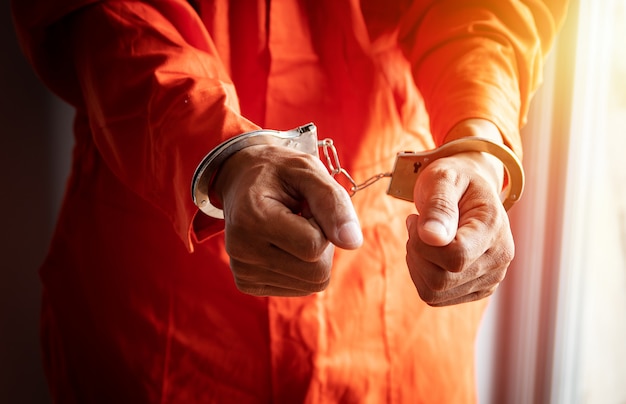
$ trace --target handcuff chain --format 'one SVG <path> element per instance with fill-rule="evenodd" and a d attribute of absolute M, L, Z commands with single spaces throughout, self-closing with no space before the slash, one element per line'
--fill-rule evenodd
<path fill-rule="evenodd" d="M 361 184 L 358 184 L 347 171 L 343 168 L 341 166 L 336 148 L 334 145 L 333 140 L 329 138 L 326 138 L 318 142 L 318 147 L 321 148 L 325 158 L 327 167 L 331 176 L 336 179 L 338 175 L 342 175 L 350 184 L 348 192 L 351 197 L 355 195 L 355 193 L 368 187 L 383 178 L 392 177 L 392 172 L 380 173 L 371 177 Z"/>

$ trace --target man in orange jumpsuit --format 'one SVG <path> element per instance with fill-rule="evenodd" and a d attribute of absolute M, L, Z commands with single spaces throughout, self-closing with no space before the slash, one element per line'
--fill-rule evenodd
<path fill-rule="evenodd" d="M 541 64 L 562 19 L 565 7 L 559 0 L 342 1 L 112 0 L 17 0 L 12 3 L 17 29 L 26 55 L 47 86 L 76 109 L 72 172 L 50 251 L 40 273 L 43 285 L 42 337 L 46 371 L 53 397 L 57 402 L 251 402 L 410 402 L 465 403 L 475 401 L 473 350 L 475 335 L 486 301 L 502 279 L 515 251 L 508 220 L 498 195 L 503 181 L 501 162 L 479 152 L 462 152 L 433 162 L 419 175 L 413 204 L 386 196 L 382 181 L 350 198 L 317 159 L 289 148 L 266 144 L 247 147 L 226 159 L 212 184 L 213 200 L 223 208 L 225 221 L 201 214 L 188 193 L 195 169 L 209 151 L 235 135 L 263 128 L 284 130 L 314 121 L 321 137 L 333 138 L 341 161 L 356 180 L 390 170 L 398 151 L 430 149 L 455 139 L 478 136 L 502 143 L 521 154 L 520 132 L 531 96 L 540 81 Z"/>

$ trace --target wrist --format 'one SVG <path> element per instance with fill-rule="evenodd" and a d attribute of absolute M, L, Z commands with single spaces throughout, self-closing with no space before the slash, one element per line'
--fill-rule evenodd
<path fill-rule="evenodd" d="M 480 118 L 471 118 L 459 122 L 450 130 L 444 139 L 444 143 L 448 143 L 456 140 L 477 137 L 489 140 L 499 145 L 504 146 L 503 138 L 499 129 L 494 123 L 486 119 Z M 499 193 L 506 187 L 508 181 L 506 171 L 502 161 L 498 158 L 491 154 L 483 152 L 468 152 L 468 158 L 470 158 L 486 170 L 486 175 L 491 181 Z"/>

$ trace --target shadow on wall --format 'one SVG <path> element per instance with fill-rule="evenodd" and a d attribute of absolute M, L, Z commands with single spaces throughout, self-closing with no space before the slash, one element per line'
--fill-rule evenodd
<path fill-rule="evenodd" d="M 38 275 L 38 268 L 44 258 L 52 232 L 69 164 L 67 160 L 71 141 L 69 130 L 69 111 L 39 82 L 19 49 L 13 28 L 9 7 L 6 3 L 0 14 L 0 40 L 4 55 L 0 70 L 0 129 L 0 171 L 2 188 L 0 201 L 1 221 L 0 243 L 2 262 L 0 273 L 0 403 L 46 403 L 50 401 L 42 369 L 39 336 L 40 285 Z"/>

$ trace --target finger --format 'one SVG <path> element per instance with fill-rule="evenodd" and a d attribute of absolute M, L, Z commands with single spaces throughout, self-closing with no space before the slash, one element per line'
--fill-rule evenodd
<path fill-rule="evenodd" d="M 433 260 L 449 271 L 458 272 L 464 271 L 480 262 L 480 268 L 497 268 L 508 265 L 513 260 L 515 248 L 507 216 L 500 202 L 495 200 L 490 203 L 482 203 L 486 199 L 469 197 L 461 206 L 462 213 L 459 222 L 459 227 L 454 240 L 446 248 L 449 254 L 440 254 Z"/>
<path fill-rule="evenodd" d="M 414 191 L 414 200 L 419 214 L 419 226 L 418 230 L 420 238 L 426 243 L 433 246 L 444 246 L 448 244 L 454 239 L 458 227 L 459 213 L 458 204 L 467 186 L 465 179 L 458 175 L 456 171 L 439 169 L 436 162 L 428 166 L 419 178 Z"/>
<path fill-rule="evenodd" d="M 435 303 L 429 303 L 430 306 L 435 307 L 443 307 L 467 303 L 483 299 L 492 295 L 497 290 L 497 286 L 490 289 L 477 292 L 473 292 L 469 294 L 458 297 L 453 299 Z"/>
<path fill-rule="evenodd" d="M 300 260 L 307 262 L 314 262 L 318 261 L 324 252 L 329 246 L 329 241 L 326 237 L 323 231 L 313 217 L 308 218 L 291 212 L 287 207 L 277 205 L 272 208 L 275 209 L 275 213 L 270 213 L 266 216 L 271 224 L 261 229 L 261 233 L 266 240 L 274 246 L 285 252 L 289 253 Z"/>
<path fill-rule="evenodd" d="M 411 256 L 418 256 L 422 258 L 424 262 L 428 262 L 447 271 L 456 273 L 465 271 L 476 263 L 481 258 L 487 258 L 495 251 L 501 250 L 497 247 L 492 251 L 488 248 L 493 245 L 491 233 L 486 231 L 483 227 L 481 221 L 466 221 L 461 224 L 454 239 L 449 244 L 440 247 L 429 244 L 421 239 L 422 234 L 419 227 L 420 215 L 413 215 L 407 218 L 407 227 L 409 234 L 409 239 L 407 243 L 407 254 Z"/>
<path fill-rule="evenodd" d="M 506 274 L 506 267 L 495 269 L 486 274 L 476 278 L 460 278 L 454 279 L 457 274 L 453 274 L 437 268 L 433 271 L 412 271 L 411 276 L 421 299 L 428 304 L 432 306 L 441 306 L 461 303 L 476 300 L 490 295 L 502 281 Z M 433 276 L 438 271 L 440 276 Z M 457 286 L 453 287 L 456 283 L 461 283 Z"/>
<path fill-rule="evenodd" d="M 231 246 L 227 239 L 226 244 L 226 251 L 230 258 L 232 263 L 241 264 L 238 268 L 231 268 L 235 270 L 239 268 L 255 268 L 260 269 L 245 276 L 250 279 L 263 271 L 267 272 L 271 271 L 279 274 L 306 282 L 319 283 L 325 281 L 329 274 L 334 252 L 334 245 L 327 243 L 326 248 L 321 251 L 316 260 L 306 261 L 280 248 L 265 241 L 254 241 L 254 245 L 249 244 L 246 240 L 240 240 Z M 250 247 L 242 247 L 246 245 Z"/>
<path fill-rule="evenodd" d="M 436 293 L 432 295 L 428 301 L 424 301 L 434 307 L 449 306 L 479 300 L 492 295 L 497 289 L 504 277 L 506 270 L 502 272 L 497 271 L 492 274 L 488 274 L 458 287 L 447 291 L 443 293 Z"/>
<path fill-rule="evenodd" d="M 308 219 L 298 214 L 293 213 L 297 202 L 288 196 L 275 192 L 267 192 L 268 187 L 263 187 L 261 192 L 257 192 L 251 187 L 249 192 L 243 194 L 225 210 L 225 232 L 226 250 L 228 255 L 249 263 L 261 265 L 268 253 L 268 246 L 275 246 L 303 261 L 313 262 L 317 260 L 330 243 L 313 218 Z"/>
<path fill-rule="evenodd" d="M 363 236 L 357 216 L 349 196 L 345 189 L 326 173 L 318 170 L 319 175 L 305 175 L 297 169 L 285 170 L 284 177 L 286 182 L 293 185 L 296 191 L 304 197 L 310 212 L 328 240 L 338 247 L 346 249 L 355 249 L 361 246 L 363 241 Z M 320 161 L 315 162 L 321 169 L 325 170 Z"/>
<path fill-rule="evenodd" d="M 248 263 L 232 258 L 230 264 L 237 286 L 242 292 L 255 295 L 266 293 L 267 288 L 276 288 L 293 291 L 290 294 L 299 295 L 314 293 L 324 290 L 330 282 L 331 268 L 332 246 L 330 246 L 325 258 L 315 263 L 299 262 L 287 254 L 270 254 L 270 256 L 282 258 L 278 261 L 271 258 L 262 265 Z"/>
<path fill-rule="evenodd" d="M 296 297 L 307 296 L 317 292 L 315 291 L 309 291 L 286 288 L 274 285 L 262 284 L 258 284 L 248 285 L 244 283 L 239 283 L 235 277 L 237 289 L 241 292 L 250 295 L 260 297 L 274 296 L 279 297 Z"/>
<path fill-rule="evenodd" d="M 474 258 L 458 247 L 465 244 L 455 239 L 450 245 L 443 247 L 433 247 L 424 243 L 415 236 L 410 236 L 407 242 L 407 265 L 416 285 L 420 283 L 421 289 L 428 289 L 434 292 L 446 292 L 489 274 L 496 276 L 500 274 L 503 276 L 513 257 L 513 250 L 504 244 L 509 244 L 504 242 L 503 246 L 489 249 Z M 413 234 L 415 227 L 416 217 L 408 217 L 407 222 L 409 234 Z M 501 279 L 494 278 L 498 283 Z"/>

